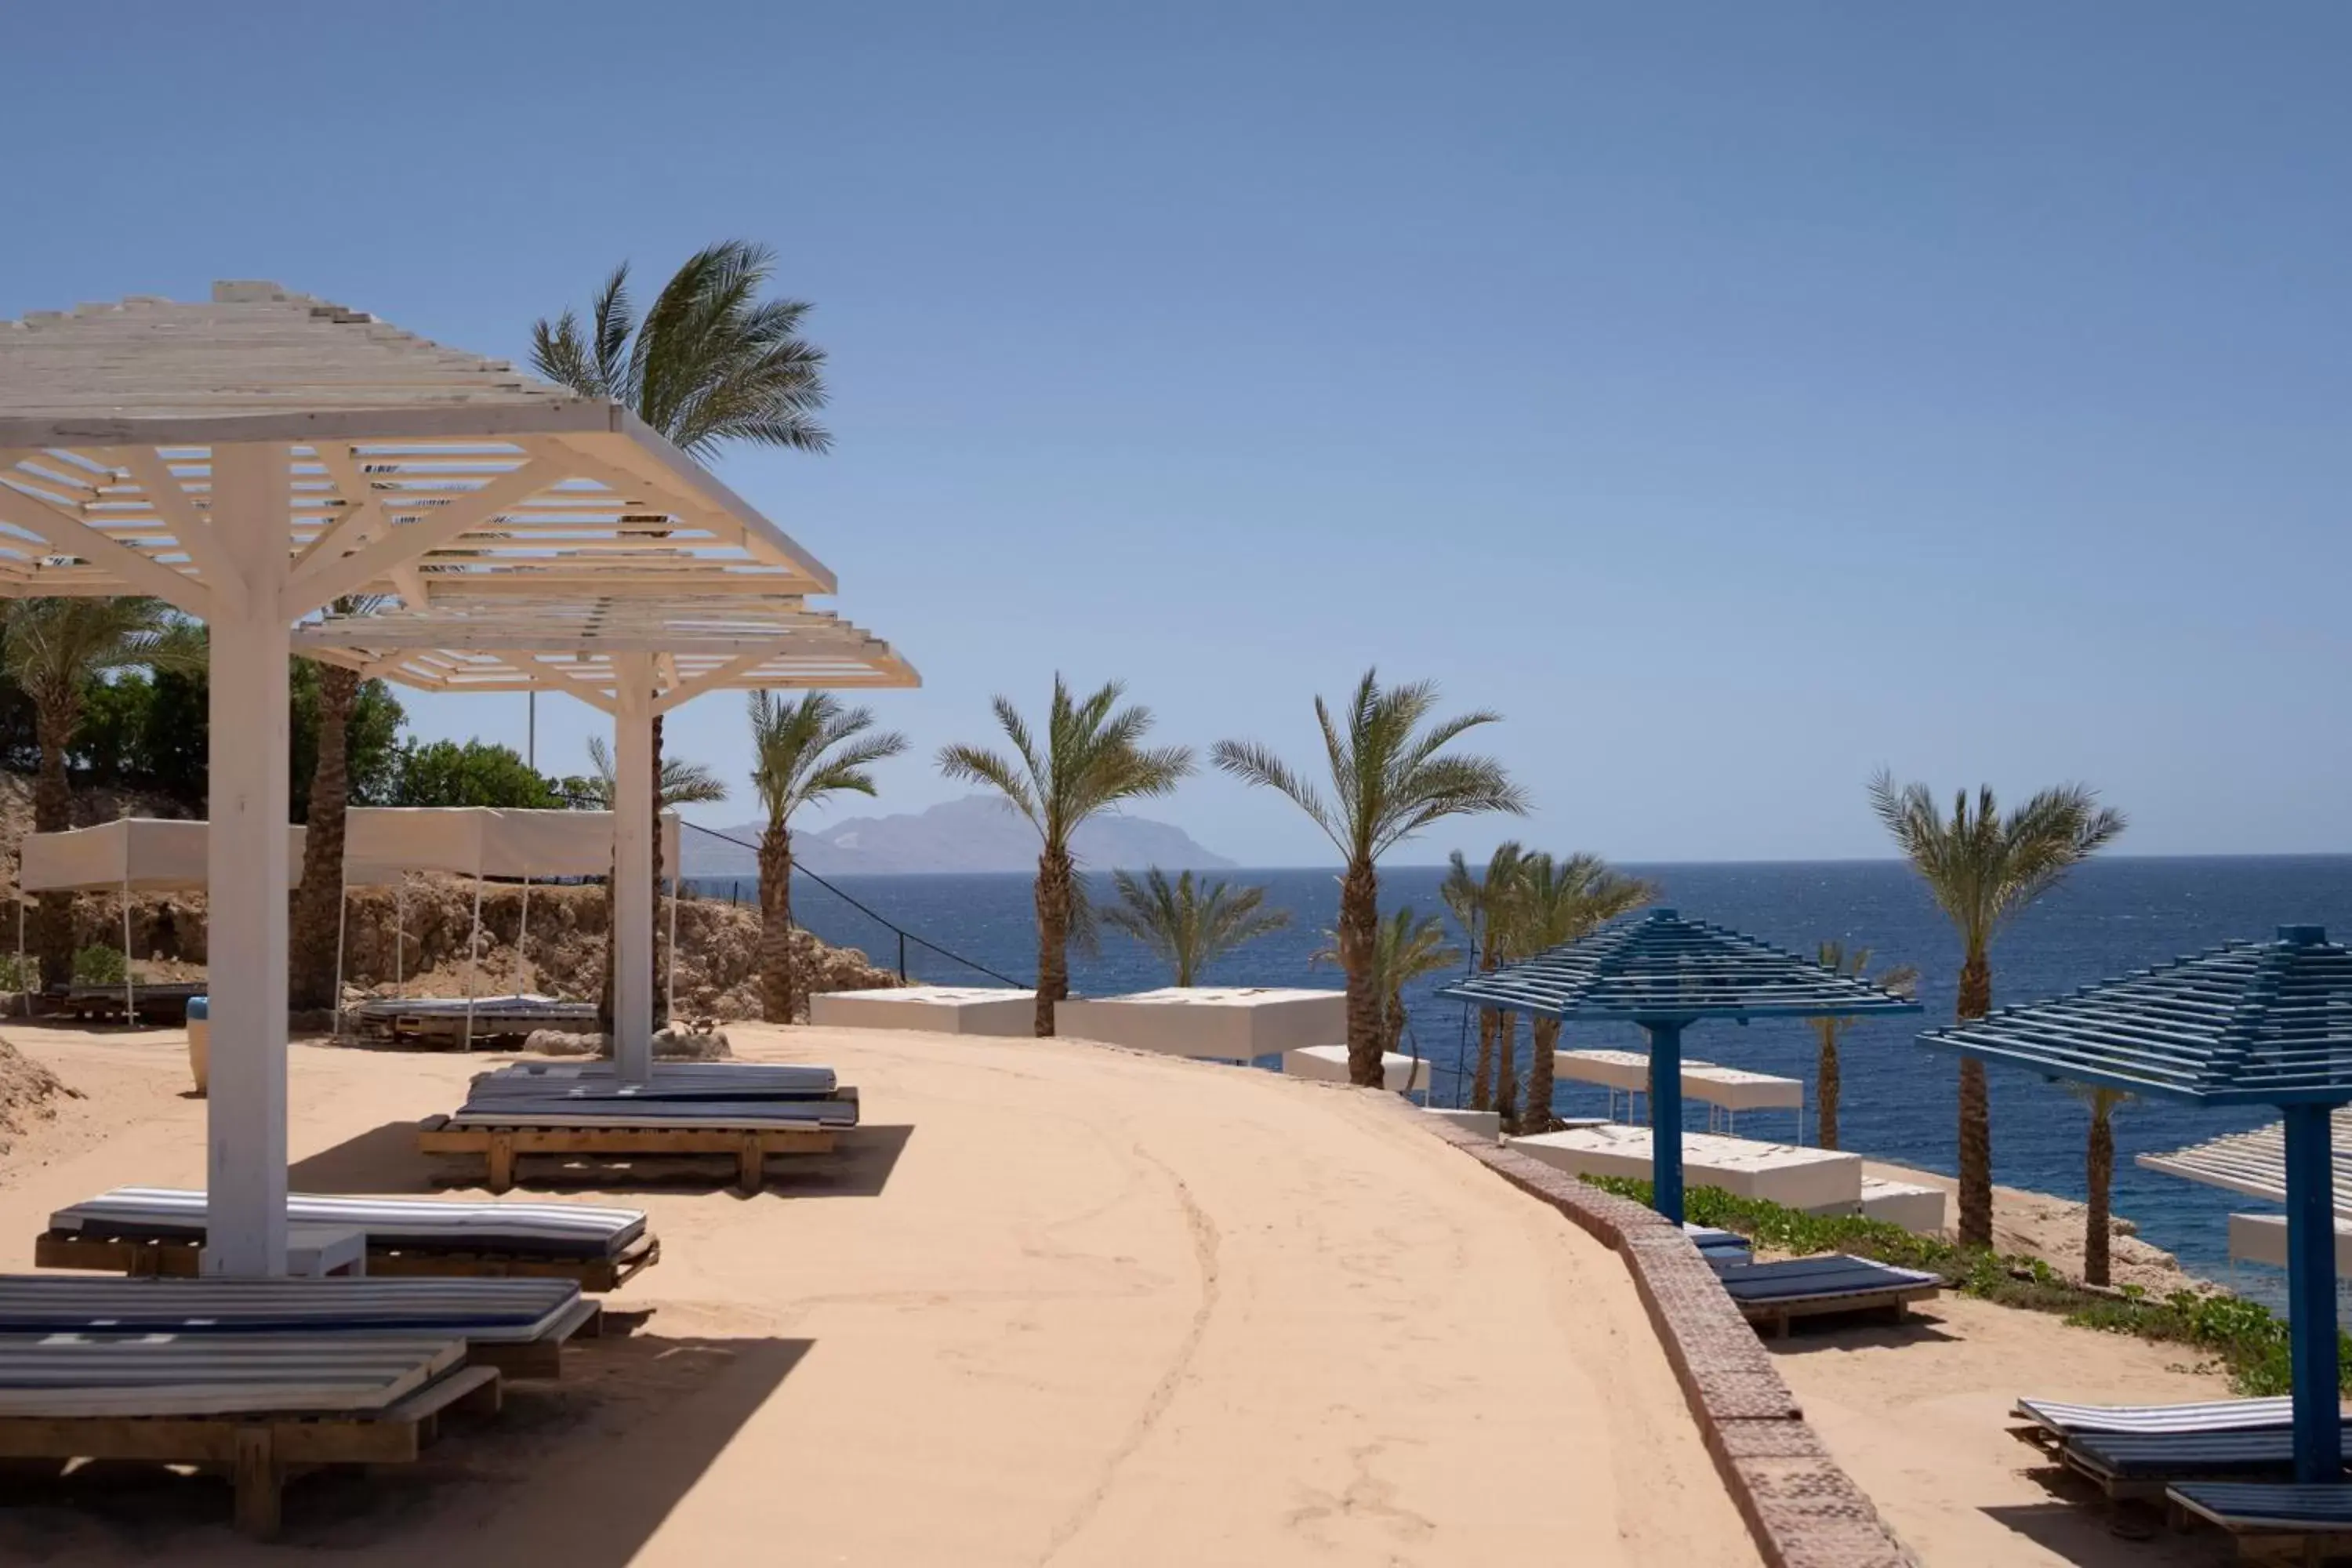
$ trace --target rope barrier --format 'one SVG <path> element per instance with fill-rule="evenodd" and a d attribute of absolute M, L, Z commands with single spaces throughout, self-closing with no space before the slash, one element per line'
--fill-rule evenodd
<path fill-rule="evenodd" d="M 905 946 L 910 942 L 942 957 L 1016 988 L 1032 989 L 1034 984 L 1021 982 L 946 948 L 900 926 L 795 860 L 792 869 L 831 893 L 897 935 L 900 944 L 900 978 L 906 979 Z M 681 822 L 681 826 L 722 842 L 757 853 L 759 846 L 691 822 Z"/>

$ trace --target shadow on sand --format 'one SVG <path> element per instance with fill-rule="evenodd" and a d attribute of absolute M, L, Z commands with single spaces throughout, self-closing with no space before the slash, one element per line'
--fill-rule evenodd
<path fill-rule="evenodd" d="M 2046 1503 L 1987 1508 L 1984 1514 L 2057 1559 L 2084 1568 L 2216 1568 L 2238 1560 L 2231 1537 L 2217 1530 L 2174 1531 L 2168 1525 L 2159 1508 L 2138 1502 L 2108 1507 L 2094 1490 L 2053 1475 L 2050 1478 L 2054 1498 Z M 2083 1500 L 2065 1500 L 2079 1491 Z"/>
<path fill-rule="evenodd" d="M 431 1193 L 454 1185 L 479 1184 L 481 1163 L 428 1156 L 418 1151 L 416 1122 L 387 1122 L 289 1164 L 289 1187 L 297 1192 L 371 1194 Z M 883 1193 L 915 1130 L 908 1124 L 861 1125 L 843 1134 L 832 1153 L 771 1159 L 765 1192 L 795 1198 L 873 1197 Z M 600 1157 L 573 1170 L 554 1166 L 554 1157 L 526 1157 L 518 1163 L 516 1189 L 558 1191 L 590 1184 L 606 1191 L 680 1186 L 733 1191 L 737 1167 L 732 1157 L 665 1156 L 637 1163 Z"/>
<path fill-rule="evenodd" d="M 499 1416 L 452 1423 L 415 1463 L 364 1470 L 341 1468 L 294 1479 L 285 1492 L 284 1529 L 274 1547 L 246 1549 L 276 1556 L 306 1549 L 374 1561 L 565 1564 L 565 1568 L 625 1568 L 812 1347 L 810 1340 L 697 1338 L 641 1333 L 598 1342 L 572 1360 L 562 1383 L 514 1382 Z M 103 1545 L 160 1559 L 238 1549 L 228 1524 L 229 1489 L 221 1479 L 143 1464 L 90 1464 L 34 1483 L 0 1476 L 0 1562 L 42 1561 Z"/>
<path fill-rule="evenodd" d="M 1960 1337 L 1946 1331 L 1937 1317 L 1915 1309 L 1899 1324 L 1881 1320 L 1874 1322 L 1826 1315 L 1794 1320 L 1787 1333 L 1762 1339 L 1765 1349 L 1776 1354 L 1802 1354 L 1823 1351 L 1845 1351 L 1863 1348 L 1895 1347 L 1929 1342 L 1954 1342 Z"/>

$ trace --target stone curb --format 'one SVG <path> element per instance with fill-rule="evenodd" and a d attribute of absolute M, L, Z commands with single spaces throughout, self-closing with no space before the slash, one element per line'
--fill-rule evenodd
<path fill-rule="evenodd" d="M 1913 1568 L 1916 1563 L 1819 1440 L 1769 1356 L 1688 1237 L 1652 1211 L 1405 1105 L 1397 1096 L 1381 1095 L 1427 1131 L 1553 1208 L 1617 1252 L 1624 1261 L 1717 1470 L 1770 1568 Z"/>

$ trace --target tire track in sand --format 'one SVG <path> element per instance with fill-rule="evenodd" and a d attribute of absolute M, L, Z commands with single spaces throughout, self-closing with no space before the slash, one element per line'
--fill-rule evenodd
<path fill-rule="evenodd" d="M 1133 1152 L 1166 1175 L 1184 1212 L 1201 1276 L 1201 1298 L 1173 1358 L 1145 1399 L 1138 1416 L 1107 1459 L 1098 1481 L 1052 1532 L 1037 1560 L 1038 1568 L 1051 1564 L 1085 1529 L 1107 1500 L 1123 1467 L 1150 1436 L 1187 1377 L 1220 1296 L 1219 1268 L 1220 1232 L 1214 1223 L 1195 1199 L 1182 1178 L 1168 1164 L 1138 1145 Z"/>

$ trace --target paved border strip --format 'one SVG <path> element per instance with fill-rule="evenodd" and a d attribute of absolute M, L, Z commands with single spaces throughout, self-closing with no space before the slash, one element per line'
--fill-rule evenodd
<path fill-rule="evenodd" d="M 1822 1447 L 1768 1352 L 1686 1236 L 1649 1209 L 1406 1105 L 1398 1096 L 1381 1095 L 1430 1131 L 1593 1235 L 1622 1258 L 1717 1469 L 1770 1568 L 1911 1568 L 1915 1562 L 1864 1495 Z"/>

